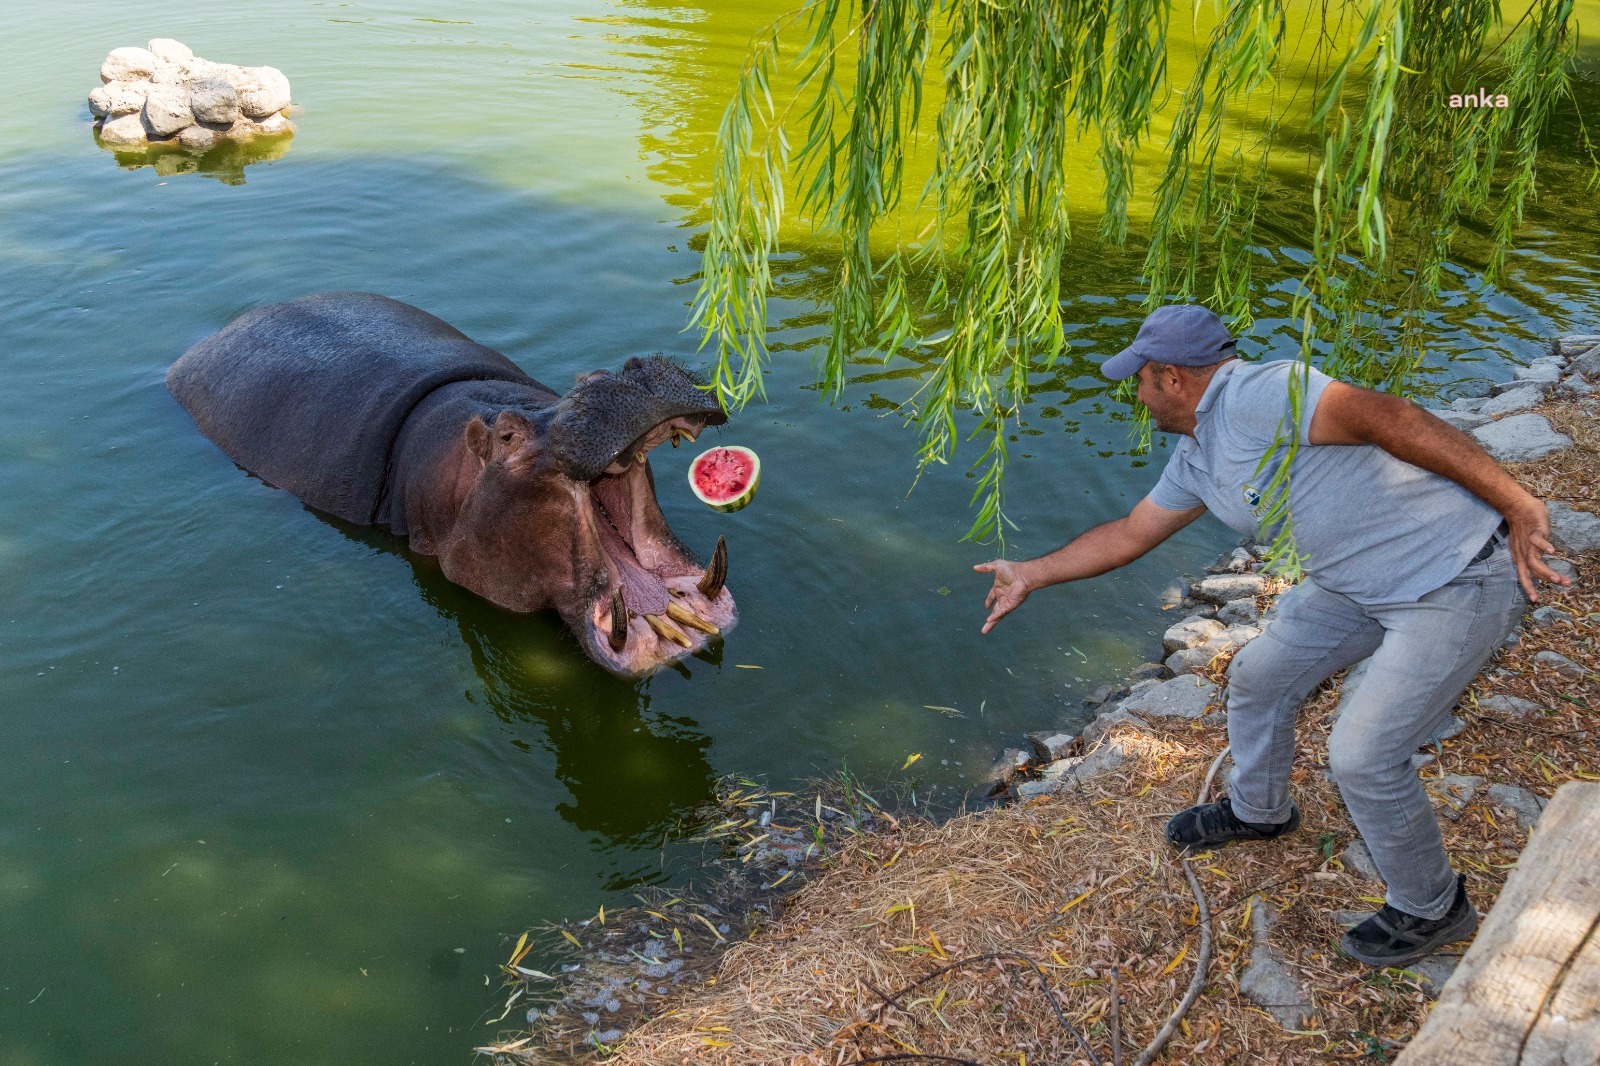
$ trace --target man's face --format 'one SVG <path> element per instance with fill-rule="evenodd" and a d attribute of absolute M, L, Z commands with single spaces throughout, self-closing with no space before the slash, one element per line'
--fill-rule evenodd
<path fill-rule="evenodd" d="M 1182 383 L 1174 380 L 1179 373 L 1163 365 L 1146 362 L 1138 372 L 1137 399 L 1149 410 L 1156 427 L 1160 432 L 1173 433 L 1183 432 L 1184 415 L 1192 416 L 1194 405 L 1175 387 Z"/>

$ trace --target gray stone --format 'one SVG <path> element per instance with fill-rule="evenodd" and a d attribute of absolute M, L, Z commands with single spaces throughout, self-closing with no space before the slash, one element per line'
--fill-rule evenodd
<path fill-rule="evenodd" d="M 1513 649 L 1520 645 L 1521 641 L 1521 634 L 1518 629 L 1512 628 L 1501 641 L 1501 647 L 1504 649 Z"/>
<path fill-rule="evenodd" d="M 1141 664 L 1128 674 L 1128 679 L 1132 684 L 1148 680 L 1162 680 L 1169 676 L 1163 663 L 1146 662 Z"/>
<path fill-rule="evenodd" d="M 1092 747 L 1113 730 L 1119 727 L 1128 727 L 1141 733 L 1147 728 L 1147 723 L 1128 711 L 1120 708 L 1098 717 L 1086 726 L 1082 732 L 1082 742 L 1085 747 Z"/>
<path fill-rule="evenodd" d="M 1548 510 L 1553 542 L 1559 550 L 1574 552 L 1585 552 L 1600 548 L 1600 518 L 1590 512 L 1578 509 L 1559 501 L 1551 501 L 1546 504 Z"/>
<path fill-rule="evenodd" d="M 1445 817 L 1455 821 L 1476 796 L 1486 780 L 1482 776 L 1453 774 L 1426 781 L 1425 786 L 1429 792 L 1441 801 Z"/>
<path fill-rule="evenodd" d="M 204 126 L 196 124 L 183 129 L 178 135 L 178 141 L 187 150 L 193 152 L 206 152 L 215 145 L 218 139 L 216 132 Z"/>
<path fill-rule="evenodd" d="M 1592 395 L 1595 391 L 1595 387 L 1579 375 L 1573 375 L 1563 379 L 1561 388 L 1572 395 L 1578 397 L 1584 397 Z"/>
<path fill-rule="evenodd" d="M 288 79 L 276 68 L 264 66 L 244 69 L 249 77 L 244 84 L 235 83 L 238 91 L 240 108 L 245 116 L 259 121 L 274 116 L 290 106 L 290 87 Z"/>
<path fill-rule="evenodd" d="M 1221 646 L 1206 645 L 1199 648 L 1181 649 L 1167 658 L 1164 666 L 1174 677 L 1203 674 L 1209 669 L 1214 658 L 1225 649 Z"/>
<path fill-rule="evenodd" d="M 100 129 L 100 137 L 105 144 L 113 146 L 140 146 L 148 143 L 148 138 L 141 115 L 137 112 L 108 117 Z"/>
<path fill-rule="evenodd" d="M 1262 896 L 1252 898 L 1251 915 L 1253 942 L 1249 965 L 1239 979 L 1239 990 L 1244 996 L 1269 1013 L 1286 1029 L 1302 1030 L 1308 1028 L 1314 1007 L 1285 957 L 1270 944 L 1270 933 L 1276 918 L 1271 906 Z"/>
<path fill-rule="evenodd" d="M 189 94 L 186 88 L 180 84 L 153 85 L 146 96 L 143 111 L 145 124 L 152 133 L 159 136 L 171 136 L 194 124 L 194 117 L 190 107 Z"/>
<path fill-rule="evenodd" d="M 1240 646 L 1254 639 L 1261 634 L 1262 629 L 1255 625 L 1241 623 L 1229 626 L 1220 639 L 1224 641 L 1230 646 Z"/>
<path fill-rule="evenodd" d="M 1525 382 L 1539 384 L 1553 384 L 1559 380 L 1561 372 L 1561 364 L 1541 360 L 1537 360 L 1525 367 L 1518 368 L 1514 373 L 1514 379 L 1519 382 Z"/>
<path fill-rule="evenodd" d="M 1525 384 L 1509 389 L 1487 400 L 1476 414 L 1492 417 L 1516 413 L 1528 410 L 1542 402 L 1546 391 L 1545 386 L 1538 384 Z"/>
<path fill-rule="evenodd" d="M 1434 754 L 1428 753 L 1419 753 L 1411 756 L 1409 762 L 1412 767 L 1419 770 L 1423 767 L 1435 762 L 1437 758 Z"/>
<path fill-rule="evenodd" d="M 1042 768 L 1039 779 L 1020 783 L 1017 788 L 1019 799 L 1027 799 L 1056 794 L 1118 769 L 1126 762 L 1129 754 L 1127 746 L 1116 741 L 1106 741 L 1087 755 L 1058 760 Z"/>
<path fill-rule="evenodd" d="M 1563 343 L 1563 352 L 1575 352 L 1568 370 L 1580 374 L 1587 379 L 1593 379 L 1600 375 L 1600 345 L 1582 349 L 1570 349 Z"/>
<path fill-rule="evenodd" d="M 1027 738 L 1040 758 L 1045 761 L 1059 760 L 1072 754 L 1079 740 L 1075 735 L 1063 732 L 1028 733 Z"/>
<path fill-rule="evenodd" d="M 1330 912 L 1330 917 L 1336 925 L 1343 927 L 1354 927 L 1373 915 L 1371 911 L 1354 911 L 1338 910 Z"/>
<path fill-rule="evenodd" d="M 1433 412 L 1437 417 L 1458 429 L 1468 432 L 1490 422 L 1490 417 L 1484 414 L 1478 413 L 1441 410 Z"/>
<path fill-rule="evenodd" d="M 1459 397 L 1448 404 L 1448 408 L 1454 411 L 1469 413 L 1476 413 L 1489 398 L 1485 396 Z"/>
<path fill-rule="evenodd" d="M 1519 719 L 1541 716 L 1544 710 L 1542 706 L 1532 701 L 1508 695 L 1495 695 L 1478 700 L 1477 709 L 1496 715 Z"/>
<path fill-rule="evenodd" d="M 1513 814 L 1520 827 L 1526 831 L 1532 829 L 1538 821 L 1546 805 L 1546 801 L 1528 789 L 1506 784 L 1494 784 L 1487 789 L 1487 797 L 1494 806 Z"/>
<path fill-rule="evenodd" d="M 103 85 L 94 88 L 88 95 L 87 101 L 90 112 L 95 118 L 103 118 L 109 114 L 110 104 L 110 96 L 107 86 Z"/>
<path fill-rule="evenodd" d="M 1214 563 L 1207 567 L 1207 572 L 1212 574 L 1233 573 L 1244 573 L 1249 571 L 1256 560 L 1249 550 L 1241 546 L 1222 556 Z"/>
<path fill-rule="evenodd" d="M 129 114 L 136 114 L 141 111 L 150 86 L 147 82 L 118 81 L 107 84 L 101 87 L 104 91 L 103 98 L 106 114 L 113 117 Z"/>
<path fill-rule="evenodd" d="M 1548 557 L 1544 561 L 1547 567 L 1558 574 L 1567 578 L 1575 585 L 1579 580 L 1579 572 L 1575 565 L 1567 560 L 1552 557 Z"/>
<path fill-rule="evenodd" d="M 1432 999 L 1437 999 L 1444 986 L 1456 969 L 1460 962 L 1460 956 L 1442 955 L 1431 955 L 1407 966 L 1407 971 L 1417 974 L 1423 993 Z"/>
<path fill-rule="evenodd" d="M 1230 625 L 1257 622 L 1261 616 L 1254 597 L 1246 597 L 1227 602 L 1218 612 L 1217 621 Z"/>
<path fill-rule="evenodd" d="M 121 47 L 112 50 L 106 57 L 100 68 L 100 76 L 103 83 L 147 79 L 155 70 L 158 60 L 148 49 L 133 47 Z"/>
<path fill-rule="evenodd" d="M 1572 622 L 1576 616 L 1565 610 L 1547 605 L 1536 608 L 1529 613 L 1529 623 L 1536 628 L 1543 628 L 1563 622 Z"/>
<path fill-rule="evenodd" d="M 1147 718 L 1172 718 L 1199 719 L 1218 695 L 1218 687 L 1214 682 L 1181 675 L 1124 700 L 1119 707 L 1124 711 Z"/>
<path fill-rule="evenodd" d="M 1005 750 L 991 769 L 989 779 L 1004 784 L 1009 784 L 1022 772 L 1032 765 L 1033 759 L 1029 753 L 1019 748 L 1011 748 Z"/>
<path fill-rule="evenodd" d="M 235 122 L 240 114 L 238 94 L 234 86 L 224 77 L 209 77 L 191 84 L 191 108 L 196 120 L 214 125 L 227 126 Z"/>
<path fill-rule="evenodd" d="M 1555 340 L 1552 345 L 1556 354 L 1570 359 L 1592 349 L 1600 350 L 1600 334 L 1571 334 Z"/>
<path fill-rule="evenodd" d="M 1347 845 L 1341 854 L 1341 859 L 1346 869 L 1366 880 L 1380 883 L 1384 880 L 1377 868 L 1369 850 L 1364 841 L 1358 838 Z"/>
<path fill-rule="evenodd" d="M 1447 716 L 1443 723 L 1431 734 L 1426 743 L 1439 743 L 1452 739 L 1460 734 L 1466 729 L 1467 723 L 1459 717 L 1453 715 Z"/>
<path fill-rule="evenodd" d="M 1266 590 L 1266 578 L 1258 574 L 1239 574 L 1208 577 L 1195 584 L 1191 591 L 1195 597 L 1220 606 L 1232 600 L 1258 596 Z"/>
<path fill-rule="evenodd" d="M 1588 673 L 1583 666 L 1564 656 L 1552 651 L 1546 650 L 1537 653 L 1534 657 L 1534 662 L 1565 676 L 1575 678 L 1582 678 Z"/>
<path fill-rule="evenodd" d="M 171 64 L 182 64 L 194 59 L 194 54 L 191 49 L 176 40 L 163 38 L 149 40 L 145 49 L 159 62 Z"/>
<path fill-rule="evenodd" d="M 1135 696 L 1160 684 L 1164 678 L 1148 678 L 1137 682 L 1130 686 L 1128 696 Z"/>
<path fill-rule="evenodd" d="M 1114 686 L 1110 684 L 1101 684 L 1082 699 L 1085 706 L 1093 707 L 1104 703 L 1120 695 L 1126 695 L 1126 690 Z"/>
<path fill-rule="evenodd" d="M 1222 623 L 1213 619 L 1190 617 L 1166 629 L 1162 642 L 1163 650 L 1169 654 L 1184 649 L 1200 647 L 1224 633 L 1226 628 Z"/>
<path fill-rule="evenodd" d="M 1504 462 L 1519 462 L 1534 459 L 1569 447 L 1572 443 L 1570 438 L 1555 431 L 1544 417 L 1536 414 L 1517 414 L 1473 431 L 1474 438 L 1496 460 Z"/>
<path fill-rule="evenodd" d="M 1115 741 L 1107 741 L 1080 759 L 1061 776 L 1069 784 L 1083 782 L 1118 769 L 1126 762 L 1130 751 L 1125 744 Z"/>

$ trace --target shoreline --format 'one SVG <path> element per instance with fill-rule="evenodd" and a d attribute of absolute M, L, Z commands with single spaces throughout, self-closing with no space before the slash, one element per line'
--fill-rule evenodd
<path fill-rule="evenodd" d="M 943 1055 L 965 1062 L 1092 1061 L 1066 1028 L 1070 1024 L 1109 1064 L 1114 1041 L 1136 1054 L 1192 985 L 1196 998 L 1160 1061 L 1235 1062 L 1243 1053 L 1308 1064 L 1364 1050 L 1381 1058 L 1410 1039 L 1467 944 L 1455 944 L 1405 970 L 1367 970 L 1331 950 L 1343 928 L 1382 902 L 1375 870 L 1326 776 L 1325 734 L 1361 664 L 1320 687 L 1304 705 L 1292 783 L 1306 817 L 1300 832 L 1266 846 L 1224 849 L 1178 864 L 1160 834 L 1166 814 L 1188 804 L 1224 761 L 1226 664 L 1270 620 L 1284 583 L 1263 572 L 1260 546 L 1242 545 L 1211 564 L 1172 611 L 1159 662 L 1144 663 L 1115 688 L 1103 686 L 1091 720 L 1078 731 L 1044 728 L 1001 755 L 987 799 L 994 805 L 935 825 L 874 813 L 815 852 L 808 846 L 786 855 L 809 874 L 799 890 L 775 899 L 748 939 L 717 949 L 704 974 L 668 989 L 629 1025 L 555 1040 L 520 1040 L 486 1049 L 505 1062 L 856 1062 L 883 1055 Z M 1600 779 L 1592 738 L 1600 733 L 1600 597 L 1577 581 L 1570 589 L 1547 585 L 1425 750 L 1413 757 L 1440 812 L 1448 847 L 1485 913 L 1553 790 L 1566 780 Z M 1557 547 L 1594 575 L 1600 558 L 1600 518 L 1559 498 L 1600 474 L 1599 336 L 1564 339 L 1507 382 L 1433 411 L 1472 435 L 1549 506 Z M 1183 876 L 1199 872 L 1212 921 L 1203 924 Z M 1204 976 L 1193 965 L 1215 936 L 1214 958 Z M 775 801 L 760 829 L 780 815 Z"/>

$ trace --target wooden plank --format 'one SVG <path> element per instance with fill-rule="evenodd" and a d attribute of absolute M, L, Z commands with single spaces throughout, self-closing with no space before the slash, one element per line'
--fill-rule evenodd
<path fill-rule="evenodd" d="M 1564 785 L 1551 801 L 1481 929 L 1421 1030 L 1396 1061 L 1396 1066 L 1532 1066 L 1535 1060 L 1526 1056 L 1534 1032 L 1539 1030 L 1544 1066 L 1587 1066 L 1600 1061 L 1600 1043 L 1585 1051 L 1575 1040 L 1600 1038 L 1600 1000 L 1600 931 L 1600 784 L 1574 783 Z"/>
<path fill-rule="evenodd" d="M 1520 1060 L 1521 1066 L 1589 1066 L 1600 1061 L 1600 935 L 1592 927 L 1590 935 L 1531 1032 Z"/>

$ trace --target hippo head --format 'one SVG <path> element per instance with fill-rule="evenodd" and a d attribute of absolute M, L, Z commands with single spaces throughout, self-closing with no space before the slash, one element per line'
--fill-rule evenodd
<path fill-rule="evenodd" d="M 657 503 L 648 453 L 663 442 L 693 441 L 706 426 L 727 422 L 717 401 L 690 372 L 661 357 L 629 359 L 620 372 L 595 371 L 580 378 L 574 389 L 551 405 L 504 408 L 489 421 L 477 416 L 465 425 L 465 444 L 479 466 L 460 513 L 471 547 L 441 554 L 447 570 L 477 569 L 480 580 L 458 580 L 519 611 L 555 606 L 593 660 L 611 672 L 628 677 L 642 676 L 701 648 L 736 622 L 734 599 L 725 587 L 727 552 L 720 538 L 711 560 L 703 567 L 670 530 Z M 482 580 L 484 568 L 506 575 L 506 581 Z"/>

